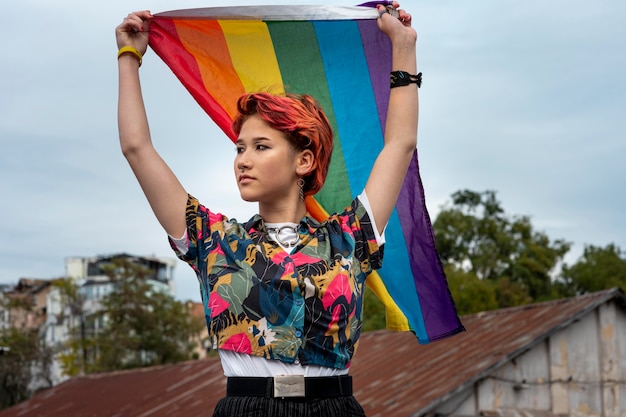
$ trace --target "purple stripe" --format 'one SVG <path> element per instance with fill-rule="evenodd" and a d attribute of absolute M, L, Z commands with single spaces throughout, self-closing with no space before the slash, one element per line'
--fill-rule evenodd
<path fill-rule="evenodd" d="M 415 287 L 417 291 L 423 321 L 429 340 L 433 341 L 463 331 L 453 300 L 448 289 L 446 277 L 436 249 L 431 222 L 426 208 L 424 192 L 419 171 L 417 151 L 415 151 L 400 194 L 396 207 L 406 244 Z M 391 51 L 388 38 L 378 28 L 375 20 L 366 20 L 358 22 L 377 107 L 381 127 L 384 133 L 389 96 L 389 74 L 392 62 Z M 419 318 L 406 316 L 411 321 Z M 415 328 L 417 323 L 412 323 Z"/>
<path fill-rule="evenodd" d="M 359 20 L 358 24 L 361 35 L 365 57 L 370 75 L 371 83 L 377 105 L 378 114 L 382 131 L 384 132 L 389 96 L 389 74 L 391 70 L 391 61 L 392 63 L 390 40 L 379 30 L 375 20 Z"/>
<path fill-rule="evenodd" d="M 412 285 L 413 277 L 408 273 L 411 269 L 408 248 L 406 244 L 401 220 L 396 210 L 389 220 L 387 235 L 388 244 L 385 253 L 385 263 L 380 276 L 391 297 L 404 314 L 420 343 L 428 343 L 430 339 L 423 318 L 419 299 L 416 288 Z M 391 45 L 389 40 L 378 28 L 375 20 L 358 21 L 361 40 L 373 95 L 376 101 L 376 109 L 382 133 L 385 128 L 389 98 L 389 73 L 391 69 Z M 376 138 L 382 147 L 383 136 Z"/>
<path fill-rule="evenodd" d="M 357 6 L 367 7 L 376 8 L 378 4 L 381 4 L 386 6 L 388 5 L 392 5 L 392 1 L 390 0 L 382 0 L 380 1 L 371 1 L 360 4 Z"/>
<path fill-rule="evenodd" d="M 407 244 L 414 283 L 417 291 L 421 306 L 427 333 L 431 341 L 437 340 L 464 331 L 456 311 L 455 305 L 448 288 L 445 274 L 437 252 L 431 223 L 426 207 L 423 187 L 419 173 L 417 149 L 414 154 L 408 171 L 396 206 Z"/>

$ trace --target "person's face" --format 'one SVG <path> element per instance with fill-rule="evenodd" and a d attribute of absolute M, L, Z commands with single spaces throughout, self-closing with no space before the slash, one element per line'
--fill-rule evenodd
<path fill-rule="evenodd" d="M 251 115 L 243 124 L 236 145 L 237 154 L 234 163 L 235 174 L 241 197 L 246 201 L 267 201 L 277 202 L 295 192 L 297 196 L 297 154 L 287 139 L 286 135 L 282 132 L 273 128 L 257 115 Z"/>

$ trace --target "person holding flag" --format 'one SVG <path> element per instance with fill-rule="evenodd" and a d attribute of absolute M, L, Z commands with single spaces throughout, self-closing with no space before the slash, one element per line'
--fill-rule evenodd
<path fill-rule="evenodd" d="M 121 149 L 178 257 L 188 263 L 197 273 L 209 334 L 218 350 L 227 381 L 227 393 L 214 410 L 214 416 L 364 416 L 363 409 L 352 394 L 352 380 L 348 373 L 361 331 L 364 286 L 367 276 L 382 265 L 385 228 L 394 208 L 417 143 L 419 75 L 416 60 L 417 33 L 411 26 L 411 16 L 394 1 L 390 7 L 378 5 L 378 27 L 390 40 L 392 47 L 391 85 L 383 148 L 377 157 L 362 193 L 343 212 L 331 214 L 324 222 L 309 217 L 304 200 L 322 187 L 327 175 L 333 147 L 333 131 L 320 105 L 310 95 L 251 93 L 241 96 L 237 104 L 238 114 L 231 127 L 237 138 L 233 169 L 242 200 L 258 202 L 258 214 L 242 224 L 204 206 L 185 189 L 152 144 L 138 73 L 149 42 L 152 14 L 148 11 L 130 13 L 116 29 L 119 75 L 118 123 Z"/>

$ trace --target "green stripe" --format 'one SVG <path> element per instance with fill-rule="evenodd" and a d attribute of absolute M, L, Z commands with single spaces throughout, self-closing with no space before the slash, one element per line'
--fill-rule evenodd
<path fill-rule="evenodd" d="M 328 87 L 322 59 L 313 25 L 309 22 L 300 22 L 285 21 L 281 22 L 267 22 L 286 92 L 301 94 L 308 94 L 316 98 L 322 106 L 329 120 L 335 136 L 333 154 L 326 183 L 323 188 L 316 196 L 317 201 L 330 213 L 343 210 L 349 204 L 353 197 L 352 192 L 349 187 L 349 181 L 335 117 Z"/>

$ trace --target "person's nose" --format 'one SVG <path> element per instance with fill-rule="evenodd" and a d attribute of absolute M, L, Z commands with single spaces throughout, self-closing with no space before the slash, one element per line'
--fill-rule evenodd
<path fill-rule="evenodd" d="M 238 159 L 237 163 L 237 167 L 238 171 L 242 172 L 242 173 L 250 167 L 250 164 L 248 160 L 242 156 Z"/>

